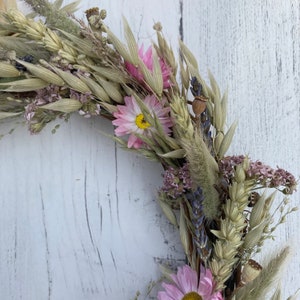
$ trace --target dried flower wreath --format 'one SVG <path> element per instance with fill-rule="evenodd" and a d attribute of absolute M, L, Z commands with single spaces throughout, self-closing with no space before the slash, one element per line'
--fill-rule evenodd
<path fill-rule="evenodd" d="M 123 20 L 126 44 L 119 40 L 104 23 L 106 12 L 95 7 L 86 11 L 87 23 L 69 16 L 76 8 L 76 2 L 61 8 L 62 2 L 57 0 L 52 4 L 46 0 L 26 1 L 32 6 L 34 13 L 25 17 L 19 10 L 4 10 L 1 17 L 0 28 L 0 119 L 24 116 L 31 133 L 39 133 L 46 124 L 58 117 L 67 119 L 70 113 L 77 112 L 85 117 L 100 116 L 110 119 L 115 127 L 115 140 L 123 147 L 139 153 L 149 159 L 159 162 L 164 168 L 163 185 L 158 194 L 158 202 L 169 221 L 178 229 L 187 261 L 186 265 L 178 267 L 176 274 L 166 268 L 162 268 L 166 281 L 156 297 L 160 300 L 267 299 L 281 299 L 277 283 L 281 267 L 285 262 L 289 252 L 287 247 L 264 267 L 254 260 L 254 256 L 262 248 L 265 240 L 271 238 L 275 229 L 295 208 L 289 208 L 287 196 L 296 190 L 296 181 L 293 175 L 280 168 L 273 169 L 259 161 L 253 161 L 247 156 L 225 156 L 234 135 L 236 123 L 225 130 L 227 94 L 222 95 L 213 75 L 209 74 L 210 86 L 203 80 L 199 73 L 196 59 L 184 43 L 180 41 L 180 55 L 177 63 L 173 51 L 164 38 L 159 23 L 154 26 L 158 40 L 147 49 L 138 46 L 127 21 Z M 281 192 L 285 197 L 273 208 L 276 192 Z M 35 19 L 37 15 L 45 16 L 44 21 Z M 297 299 L 295 294 L 288 299 Z"/>

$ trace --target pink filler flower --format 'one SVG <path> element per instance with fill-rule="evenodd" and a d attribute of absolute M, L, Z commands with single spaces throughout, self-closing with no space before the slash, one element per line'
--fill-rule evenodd
<path fill-rule="evenodd" d="M 139 56 L 150 71 L 153 71 L 153 52 L 152 46 L 149 47 L 145 53 L 144 54 L 144 49 L 143 45 L 139 48 L 138 54 Z M 163 81 L 163 88 L 167 88 L 171 86 L 171 84 L 169 81 L 170 76 L 171 72 L 171 69 L 165 62 L 162 58 L 159 58 L 159 61 L 162 73 Z M 144 77 L 142 73 L 139 68 L 128 62 L 125 62 L 125 66 L 129 73 L 134 77 L 140 82 L 143 83 L 144 81 Z"/>
<path fill-rule="evenodd" d="M 178 268 L 177 274 L 172 274 L 171 277 L 175 284 L 162 283 L 162 287 L 166 290 L 158 292 L 158 300 L 224 300 L 220 292 L 214 292 L 214 283 L 212 274 L 210 270 L 205 268 L 201 266 L 200 275 L 200 279 L 198 280 L 197 272 L 187 265 Z"/>
<path fill-rule="evenodd" d="M 139 148 L 143 145 L 143 141 L 135 135 L 142 135 L 151 136 L 151 132 L 155 131 L 155 128 L 145 120 L 144 116 L 138 104 L 133 96 L 125 97 L 125 105 L 117 105 L 118 111 L 113 114 L 116 119 L 112 122 L 116 127 L 115 132 L 116 136 L 121 136 L 125 135 L 130 134 L 128 141 L 128 148 Z M 171 132 L 170 128 L 173 124 L 169 115 L 170 109 L 169 107 L 164 107 L 163 105 L 165 101 L 163 100 L 159 101 L 154 95 L 149 95 L 144 99 L 144 103 L 147 107 L 152 115 L 157 117 L 165 133 L 168 134 Z"/>

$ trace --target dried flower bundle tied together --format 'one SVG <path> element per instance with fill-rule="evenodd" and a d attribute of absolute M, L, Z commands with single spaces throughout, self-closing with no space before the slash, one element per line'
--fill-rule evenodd
<path fill-rule="evenodd" d="M 160 23 L 154 25 L 158 42 L 147 45 L 138 45 L 127 21 L 123 19 L 125 42 L 117 37 L 104 22 L 107 12 L 94 7 L 86 11 L 86 21 L 66 16 L 76 10 L 76 3 L 61 8 L 61 1 L 50 3 L 45 0 L 26 1 L 36 12 L 28 17 L 17 10 L 3 10 L 0 21 L 0 119 L 23 116 L 31 133 L 38 133 L 50 122 L 58 118 L 68 119 L 70 113 L 77 112 L 85 117 L 100 116 L 109 119 L 115 127 L 115 140 L 123 147 L 139 153 L 149 159 L 159 162 L 164 168 L 163 185 L 158 194 L 158 202 L 169 221 L 178 229 L 187 260 L 187 265 L 179 267 L 177 274 L 166 274 L 172 283 L 164 283 L 158 295 L 159 300 L 178 299 L 264 299 L 269 292 L 273 290 L 273 299 L 279 299 L 280 292 L 276 288 L 281 268 L 288 255 L 288 248 L 263 267 L 253 257 L 262 247 L 266 239 L 271 238 L 276 227 L 284 221 L 285 217 L 297 209 L 288 207 L 288 200 L 285 196 L 294 193 L 297 183 L 292 174 L 280 168 L 274 169 L 258 161 L 251 161 L 247 156 L 226 156 L 236 129 L 236 122 L 226 129 L 227 92 L 222 95 L 213 75 L 209 73 L 209 85 L 200 76 L 196 58 L 181 40 L 179 60 L 163 36 Z M 267 192 L 271 189 L 284 194 L 284 199 L 273 208 L 276 194 Z M 37 15 L 44 16 L 43 21 Z M 277 221 L 273 217 L 279 214 Z M 259 290 L 253 287 L 259 284 Z"/>

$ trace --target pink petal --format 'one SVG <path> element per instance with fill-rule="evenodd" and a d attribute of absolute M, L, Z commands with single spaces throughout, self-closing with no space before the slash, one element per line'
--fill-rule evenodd
<path fill-rule="evenodd" d="M 152 50 L 152 46 L 150 46 L 147 50 L 145 54 L 141 57 L 144 63 L 151 72 L 153 69 L 153 65 Z"/>
<path fill-rule="evenodd" d="M 157 299 L 160 300 L 176 300 L 178 299 L 171 297 L 173 296 L 169 296 L 166 292 L 162 291 L 160 291 L 159 290 Z"/>
<path fill-rule="evenodd" d="M 114 113 L 115 120 L 112 121 L 112 124 L 117 127 L 115 130 L 115 135 L 120 136 L 130 134 L 127 146 L 130 148 L 140 148 L 144 143 L 134 134 L 141 134 L 149 136 L 151 139 L 151 132 L 155 132 L 156 128 L 151 126 L 149 128 L 143 129 L 139 128 L 136 123 L 136 116 L 142 113 L 140 108 L 137 102 L 133 96 L 128 96 L 124 98 L 125 105 L 117 105 L 117 112 Z M 153 116 L 155 115 L 159 121 L 165 133 L 169 134 L 171 131 L 170 127 L 172 127 L 173 123 L 169 115 L 170 107 L 164 107 L 166 100 L 159 101 L 154 95 L 148 95 L 143 101 Z"/>
<path fill-rule="evenodd" d="M 142 58 L 144 54 L 143 55 L 144 51 L 144 45 L 142 44 L 139 49 L 138 54 L 140 58 Z"/>
<path fill-rule="evenodd" d="M 162 286 L 165 290 L 167 295 L 171 296 L 172 297 L 171 299 L 177 300 L 181 300 L 184 295 L 174 284 L 170 284 L 162 283 Z"/>
<path fill-rule="evenodd" d="M 184 292 L 197 291 L 197 288 L 198 280 L 196 271 L 191 268 L 192 267 L 187 266 L 183 266 L 183 271 L 184 277 L 180 278 L 182 279 L 182 284 L 185 284 L 186 288 L 186 290 L 184 290 Z"/>
<path fill-rule="evenodd" d="M 123 136 L 127 134 L 128 134 L 127 130 L 122 129 L 122 128 L 119 127 L 114 130 L 116 136 Z"/>
<path fill-rule="evenodd" d="M 153 72 L 153 51 L 152 46 L 149 47 L 145 53 L 144 52 L 144 47 L 142 44 L 139 49 L 138 54 L 140 58 L 148 69 Z M 165 62 L 161 57 L 159 60 L 160 67 L 161 67 L 163 83 L 163 89 L 168 88 L 172 85 L 169 81 L 170 76 L 171 72 L 171 69 Z M 144 81 L 144 77 L 140 69 L 130 63 L 126 62 L 125 61 L 125 66 L 128 72 L 135 78 L 140 82 L 143 83 Z"/>
<path fill-rule="evenodd" d="M 192 270 L 189 266 L 186 265 L 181 268 L 178 269 L 177 276 L 171 276 L 175 283 L 176 283 L 183 293 L 187 293 L 192 291 L 196 291 L 197 293 L 197 275 L 196 271 Z"/>
<path fill-rule="evenodd" d="M 143 144 L 143 141 L 142 141 L 137 137 L 133 134 L 132 133 L 129 137 L 127 146 L 129 147 L 127 148 L 132 148 L 132 147 L 136 149 L 140 148 Z"/>
<path fill-rule="evenodd" d="M 221 292 L 216 292 L 212 294 L 214 283 L 211 271 L 201 266 L 200 269 L 200 279 L 198 285 L 198 277 L 196 271 L 187 265 L 178 268 L 177 274 L 172 274 L 170 275 L 175 284 L 168 284 L 164 283 L 161 285 L 165 288 L 165 292 L 160 292 L 158 300 L 182 300 L 182 297 L 186 294 L 193 291 L 197 292 L 201 296 L 203 300 L 223 300 Z"/>

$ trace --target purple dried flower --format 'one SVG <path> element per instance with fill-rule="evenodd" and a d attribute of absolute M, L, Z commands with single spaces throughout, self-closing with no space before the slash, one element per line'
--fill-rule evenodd
<path fill-rule="evenodd" d="M 34 103 L 31 103 L 26 106 L 25 107 L 25 111 L 24 116 L 25 118 L 28 122 L 32 120 L 35 114 L 36 106 Z"/>
<path fill-rule="evenodd" d="M 295 178 L 292 174 L 285 170 L 281 168 L 274 169 L 269 166 L 264 164 L 260 161 L 250 161 L 249 168 L 246 172 L 248 179 L 256 179 L 257 183 L 265 187 L 275 188 L 284 187 L 281 191 L 286 194 L 292 194 L 296 189 L 297 182 Z M 219 166 L 220 171 L 226 180 L 229 182 L 233 176 L 235 167 L 244 161 L 245 157 L 241 155 L 242 156 L 229 156 L 224 158 L 220 161 Z"/>
<path fill-rule="evenodd" d="M 243 162 L 245 158 L 245 156 L 241 155 L 239 156 L 228 156 L 223 158 L 219 163 L 219 167 L 220 171 L 226 180 L 228 181 L 233 177 L 234 173 L 234 169 L 235 167 Z"/>
<path fill-rule="evenodd" d="M 247 170 L 247 175 L 256 179 L 264 186 L 272 188 L 283 187 L 285 188 L 282 191 L 286 194 L 292 194 L 296 189 L 297 182 L 295 178 L 292 174 L 285 170 L 281 168 L 274 169 L 267 165 L 265 165 L 259 161 L 255 162 L 251 162 L 250 165 L 248 172 Z"/>
<path fill-rule="evenodd" d="M 260 180 L 262 181 L 266 179 L 270 179 L 273 177 L 274 173 L 274 168 L 273 170 L 270 166 L 266 165 L 259 161 L 253 162 L 251 160 L 249 168 L 247 171 L 247 175 L 250 177 L 255 177 Z"/>
<path fill-rule="evenodd" d="M 62 98 L 60 94 L 61 94 L 61 90 L 62 88 L 58 86 L 50 84 L 50 85 L 42 89 L 36 91 L 36 96 L 34 102 L 37 106 L 43 105 L 57 101 Z"/>
<path fill-rule="evenodd" d="M 79 101 L 84 104 L 85 103 L 89 102 L 91 99 L 95 99 L 94 98 L 91 93 L 81 93 L 74 90 L 70 89 L 70 95 L 69 97 L 73 99 L 75 99 Z"/>
<path fill-rule="evenodd" d="M 92 116 L 96 116 L 100 115 L 101 109 L 101 108 L 100 104 L 96 103 L 88 102 L 90 103 L 85 104 L 79 111 L 79 115 L 80 115 L 86 118 L 90 118 Z"/>
<path fill-rule="evenodd" d="M 188 165 L 186 162 L 181 168 L 177 169 L 170 167 L 166 170 L 163 176 L 164 176 L 164 181 L 163 179 L 164 186 L 160 189 L 164 192 L 169 196 L 174 199 L 180 196 L 184 193 L 191 190 L 192 185 L 192 181 L 190 175 L 188 167 Z"/>
<path fill-rule="evenodd" d="M 206 263 L 206 262 L 209 257 L 211 253 L 211 249 L 208 243 L 208 238 L 206 230 L 207 221 L 203 212 L 203 205 L 204 197 L 202 189 L 199 186 L 196 191 L 191 191 L 186 194 L 186 198 L 190 205 L 191 209 L 191 218 L 192 228 L 192 239 L 195 247 L 202 260 Z"/>
<path fill-rule="evenodd" d="M 92 116 L 96 116 L 100 114 L 101 109 L 100 104 L 94 102 L 94 96 L 90 93 L 81 93 L 74 90 L 70 89 L 70 98 L 75 99 L 79 101 L 83 104 L 82 108 L 79 110 L 79 114 L 84 117 L 87 118 L 91 117 Z"/>
<path fill-rule="evenodd" d="M 42 111 L 39 107 L 43 105 L 57 101 L 62 98 L 61 95 L 67 91 L 63 88 L 55 85 L 50 84 L 50 85 L 42 89 L 37 90 L 36 93 L 35 99 L 25 107 L 25 111 L 24 116 L 28 123 L 30 132 L 33 134 L 39 132 L 45 125 L 56 117 L 62 113 L 43 110 Z"/>

